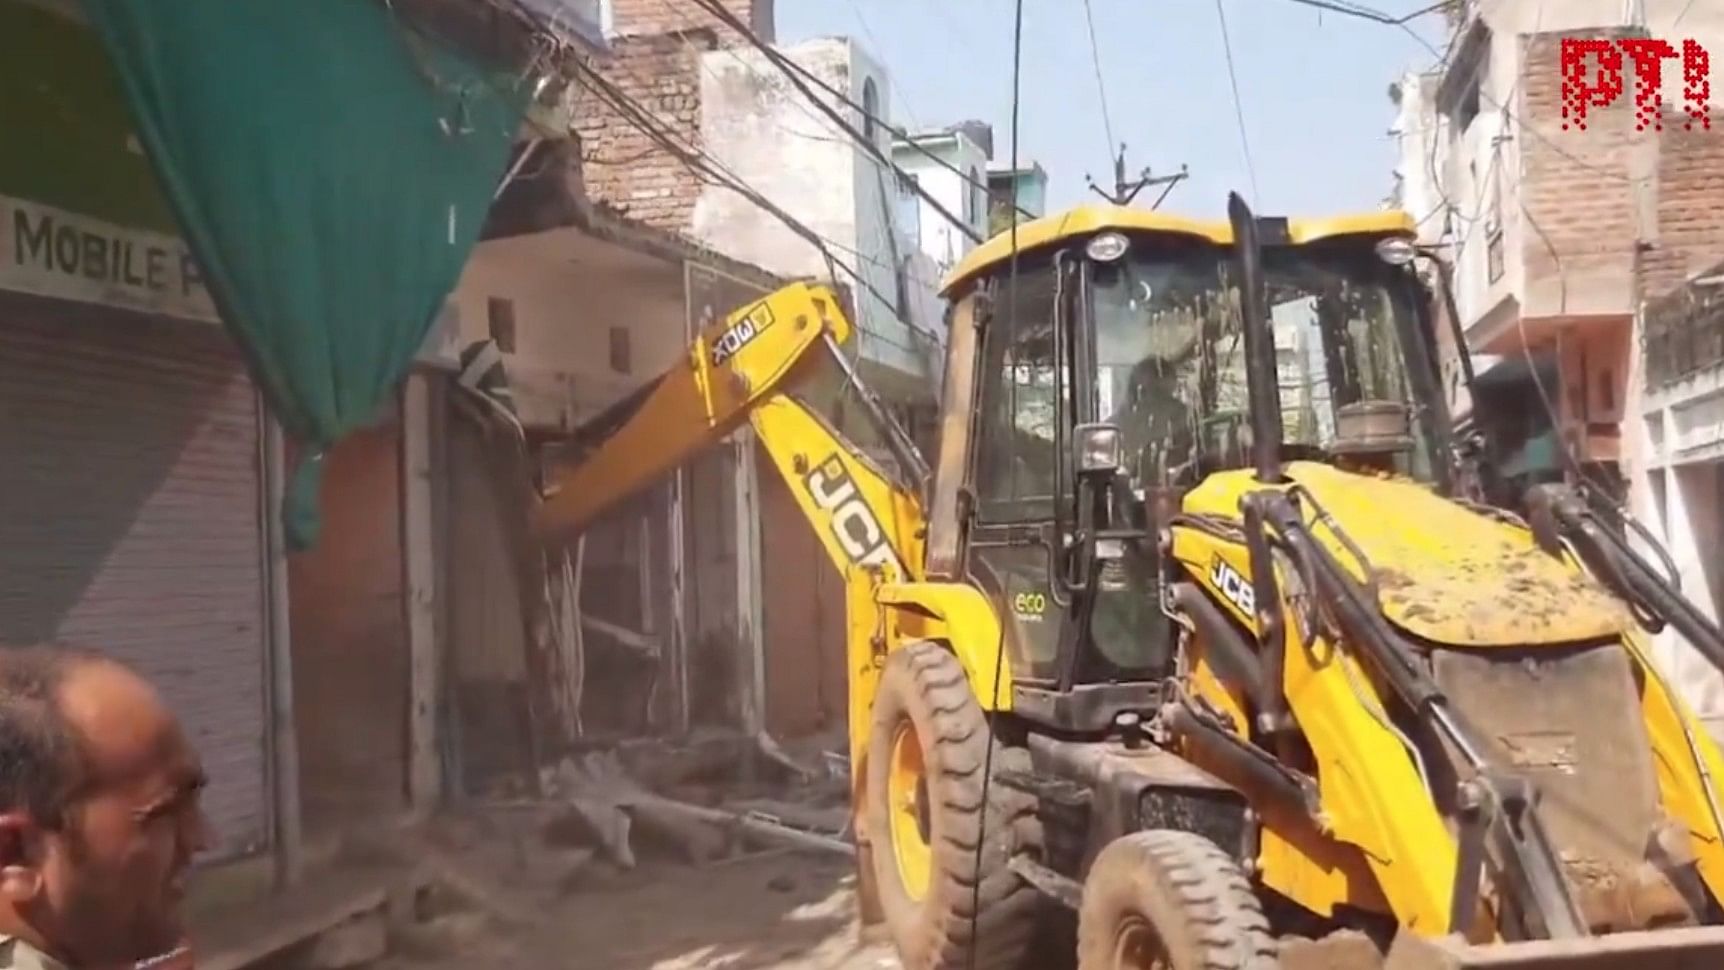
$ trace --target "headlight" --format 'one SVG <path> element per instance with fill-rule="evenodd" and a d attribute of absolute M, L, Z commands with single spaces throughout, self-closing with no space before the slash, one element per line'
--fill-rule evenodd
<path fill-rule="evenodd" d="M 1416 246 L 1412 240 L 1404 237 L 1388 237 L 1379 241 L 1375 247 L 1378 257 L 1385 263 L 1397 266 L 1404 265 L 1412 260 L 1416 252 Z"/>
<path fill-rule="evenodd" d="M 1081 473 L 1110 473 L 1118 469 L 1121 463 L 1121 444 L 1119 428 L 1108 424 L 1082 424 L 1073 429 L 1078 453 L 1078 468 Z"/>
<path fill-rule="evenodd" d="M 1129 247 L 1129 242 L 1125 236 L 1117 232 L 1105 232 L 1094 237 L 1087 243 L 1086 252 L 1089 258 L 1095 261 L 1104 263 L 1116 260 L 1125 254 Z"/>

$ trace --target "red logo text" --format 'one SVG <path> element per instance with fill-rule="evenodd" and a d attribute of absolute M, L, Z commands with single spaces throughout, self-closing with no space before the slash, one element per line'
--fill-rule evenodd
<path fill-rule="evenodd" d="M 1560 45 L 1562 128 L 1576 127 L 1585 131 L 1589 109 L 1606 107 L 1616 102 L 1625 92 L 1625 61 L 1633 73 L 1637 130 L 1661 129 L 1665 61 L 1678 61 L 1683 83 L 1682 97 L 1688 118 L 1684 128 L 1710 130 L 1710 53 L 1694 39 L 1683 40 L 1679 49 L 1669 41 L 1651 38 L 1605 39 L 1563 38 Z"/>

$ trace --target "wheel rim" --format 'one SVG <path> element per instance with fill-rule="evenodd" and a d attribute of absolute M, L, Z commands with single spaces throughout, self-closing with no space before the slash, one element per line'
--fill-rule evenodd
<path fill-rule="evenodd" d="M 931 879 L 932 859 L 929 830 L 930 822 L 925 769 L 921 746 L 913 726 L 907 721 L 898 726 L 892 738 L 887 789 L 891 841 L 901 883 L 907 894 L 915 901 L 926 896 Z"/>
<path fill-rule="evenodd" d="M 1113 967 L 1117 970 L 1166 970 L 1171 967 L 1159 936 L 1147 921 L 1133 914 L 1122 920 L 1115 934 Z"/>

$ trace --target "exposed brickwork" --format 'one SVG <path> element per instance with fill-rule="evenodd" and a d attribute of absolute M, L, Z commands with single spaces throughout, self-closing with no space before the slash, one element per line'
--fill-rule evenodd
<path fill-rule="evenodd" d="M 700 54 L 719 48 L 748 42 L 690 0 L 614 0 L 612 53 L 594 65 L 619 94 L 663 125 L 680 145 L 698 145 L 700 124 Z M 624 215 L 658 229 L 681 233 L 687 230 L 702 183 L 685 164 L 605 102 L 596 92 L 583 92 L 576 113 L 576 128 L 583 144 L 586 188 L 592 198 L 608 203 Z M 725 7 L 750 24 L 753 31 L 769 41 L 772 36 L 772 0 L 723 0 Z"/>
<path fill-rule="evenodd" d="M 691 30 L 714 30 L 722 26 L 718 18 L 690 0 L 613 0 L 613 30 L 620 36 L 654 35 Z M 752 31 L 769 41 L 773 40 L 773 3 L 769 0 L 721 0 L 722 6 L 738 18 L 749 24 Z"/>
<path fill-rule="evenodd" d="M 1522 180 L 1522 244 L 1529 290 L 1546 280 L 1564 277 L 1572 288 L 1584 281 L 1621 280 L 1618 301 L 1623 312 L 1630 306 L 1626 282 L 1632 278 L 1634 244 L 1640 229 L 1633 181 L 1652 167 L 1639 154 L 1653 150 L 1654 132 L 1635 132 L 1633 98 L 1625 96 L 1609 107 L 1590 109 L 1585 130 L 1562 131 L 1559 52 L 1560 33 L 1529 35 L 1524 41 L 1520 98 L 1514 108 L 1521 121 L 1518 140 Z M 1534 315 L 1561 312 L 1557 306 L 1528 306 Z M 1597 31 L 1600 37 L 1634 36 L 1629 31 Z"/>
<path fill-rule="evenodd" d="M 1525 267 L 1529 283 L 1563 272 L 1572 283 L 1606 275 L 1632 280 L 1635 241 L 1642 238 L 1649 244 L 1640 262 L 1640 292 L 1648 297 L 1667 292 L 1689 275 L 1724 259 L 1724 129 L 1686 131 L 1686 113 L 1678 106 L 1665 105 L 1662 130 L 1635 131 L 1633 96 L 1628 92 L 1611 107 L 1590 109 L 1587 131 L 1561 130 L 1558 34 L 1528 37 L 1518 112 L 1525 123 L 1519 142 L 1523 179 Z M 1596 32 L 1603 37 L 1638 36 L 1633 30 Z"/>
<path fill-rule="evenodd" d="M 583 146 L 585 183 L 590 197 L 613 205 L 621 214 L 661 230 L 685 232 L 702 184 L 683 162 L 608 104 L 596 91 L 583 91 L 576 114 L 576 126 Z M 698 57 L 714 46 L 709 31 L 616 39 L 614 56 L 600 67 L 604 77 L 626 100 L 667 128 L 678 145 L 697 144 L 700 119 Z"/>
<path fill-rule="evenodd" d="M 1666 111 L 1665 130 L 1659 140 L 1657 234 L 1643 260 L 1643 291 L 1649 296 L 1664 294 L 1695 273 L 1702 272 L 1724 260 L 1724 128 L 1690 131 L 1682 129 L 1687 114 L 1679 108 Z"/>

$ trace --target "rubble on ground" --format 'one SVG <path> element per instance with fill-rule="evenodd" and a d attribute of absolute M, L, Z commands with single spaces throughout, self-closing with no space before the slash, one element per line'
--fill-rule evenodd
<path fill-rule="evenodd" d="M 848 855 L 852 850 L 845 785 L 825 764 L 803 765 L 766 737 L 752 759 L 757 774 L 767 776 L 763 782 L 707 779 L 693 784 L 660 771 L 658 791 L 631 775 L 617 751 L 600 751 L 567 756 L 541 773 L 540 786 L 547 813 L 543 829 L 547 844 L 584 848 L 625 871 L 637 867 L 637 846 L 648 845 L 690 865 L 702 866 L 747 853 L 780 848 Z"/>
<path fill-rule="evenodd" d="M 847 760 L 825 744 L 805 742 L 790 750 L 764 735 L 750 741 L 698 739 L 682 746 L 654 741 L 626 742 L 569 753 L 539 771 L 536 796 L 517 778 L 496 786 L 494 794 L 475 799 L 445 827 L 446 849 L 460 850 L 502 834 L 510 858 L 497 860 L 522 876 L 519 886 L 529 893 L 567 894 L 617 883 L 646 864 L 705 867 L 768 854 L 811 853 L 847 858 L 852 852 Z M 493 900 L 510 898 L 498 887 L 469 887 L 465 895 Z M 473 878 L 471 866 L 448 874 L 454 883 Z M 425 857 L 436 866 L 435 850 Z"/>
<path fill-rule="evenodd" d="M 390 854 L 426 874 L 430 890 L 391 932 L 390 954 L 376 970 L 439 970 L 470 959 L 510 963 L 525 960 L 523 948 L 548 947 L 559 953 L 558 964 L 580 967 L 631 947 L 663 951 L 703 966 L 713 959 L 712 947 L 761 952 L 762 967 L 872 967 L 894 965 L 872 950 L 857 949 L 850 874 L 853 855 L 848 768 L 841 736 L 786 745 L 732 736 L 673 743 L 654 740 L 618 741 L 563 753 L 533 777 L 502 779 L 483 795 L 469 798 L 393 845 Z M 669 923 L 619 924 L 605 938 L 607 950 L 566 954 L 556 941 L 574 925 L 605 925 L 614 900 L 684 894 L 704 900 Z M 707 891 L 738 898 L 706 901 Z"/>

